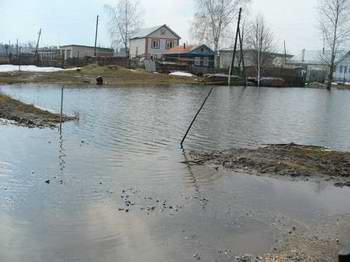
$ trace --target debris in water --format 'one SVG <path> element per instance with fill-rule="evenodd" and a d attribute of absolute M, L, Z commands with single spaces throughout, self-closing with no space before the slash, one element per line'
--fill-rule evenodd
<path fill-rule="evenodd" d="M 197 251 L 193 256 L 195 259 L 200 260 L 201 258 L 200 259 L 200 255 Z"/>

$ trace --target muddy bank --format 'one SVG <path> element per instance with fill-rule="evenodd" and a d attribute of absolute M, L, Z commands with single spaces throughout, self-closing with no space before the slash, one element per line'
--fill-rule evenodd
<path fill-rule="evenodd" d="M 289 261 L 293 262 L 302 261 L 306 262 L 325 261 L 329 262 L 338 261 L 338 255 L 341 250 L 345 250 L 349 244 L 350 222 L 350 216 L 342 216 L 340 217 L 331 217 L 325 222 L 312 225 L 298 225 L 295 227 L 282 239 L 279 242 L 270 254 L 266 254 L 261 261 L 268 262 L 280 262 Z"/>
<path fill-rule="evenodd" d="M 136 70 L 126 68 L 118 66 L 108 66 L 90 65 L 78 69 L 53 72 L 16 72 L 0 73 L 0 84 L 30 83 L 49 84 L 81 85 L 91 84 L 95 85 L 97 76 L 103 76 L 105 86 L 134 86 L 157 85 L 182 84 L 193 84 L 198 82 L 195 78 L 187 77 L 170 76 L 166 74 L 150 73 L 140 69 Z"/>
<path fill-rule="evenodd" d="M 49 112 L 38 108 L 32 105 L 21 102 L 4 95 L 0 95 L 0 118 L 13 121 L 20 126 L 24 126 L 32 128 L 37 127 L 41 128 L 50 127 L 54 127 L 60 123 L 60 115 Z M 73 117 L 63 116 L 63 121 L 75 120 L 77 118 Z"/>
<path fill-rule="evenodd" d="M 281 144 L 279 145 L 268 145 L 253 149 L 234 149 L 222 152 L 191 152 L 187 154 L 187 159 L 184 163 L 194 169 L 198 169 L 201 173 L 210 172 L 223 176 L 232 174 L 264 176 L 301 181 L 329 181 L 336 186 L 347 188 L 350 184 L 350 153 L 331 150 L 321 147 L 290 144 Z M 234 261 L 262 261 L 266 262 L 303 261 L 311 262 L 318 261 L 337 261 L 339 251 L 350 245 L 350 215 L 333 215 L 329 213 L 309 222 L 284 215 L 275 217 L 275 220 L 271 222 L 273 226 L 279 233 L 274 236 L 274 243 L 270 252 L 263 254 L 253 254 L 238 258 Z"/>
<path fill-rule="evenodd" d="M 346 186 L 350 187 L 350 153 L 344 152 L 340 152 L 321 147 L 313 146 L 308 146 L 293 144 L 282 144 L 278 145 L 268 145 L 260 147 L 256 149 L 233 149 L 228 151 L 204 153 L 200 152 L 190 152 L 189 160 L 184 163 L 190 164 L 201 165 L 207 164 L 212 165 L 217 169 L 220 167 L 232 170 L 244 170 L 245 173 L 257 175 L 277 176 L 290 177 L 297 179 L 308 180 L 314 178 L 320 178 L 328 181 L 332 181 L 337 186 L 342 187 Z"/>

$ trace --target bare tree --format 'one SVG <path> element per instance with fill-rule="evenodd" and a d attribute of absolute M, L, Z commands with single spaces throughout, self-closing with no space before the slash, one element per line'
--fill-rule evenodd
<path fill-rule="evenodd" d="M 349 40 L 350 34 L 350 0 L 319 0 L 319 6 L 318 6 L 320 21 L 320 30 L 326 44 L 330 51 L 326 54 L 324 51 L 322 56 L 324 61 L 329 67 L 329 71 L 327 88 L 330 90 L 333 79 L 333 75 L 335 70 L 336 62 L 336 56 L 344 44 Z"/>
<path fill-rule="evenodd" d="M 196 0 L 197 11 L 194 16 L 193 24 L 191 29 L 193 38 L 199 42 L 203 42 L 207 44 L 214 49 L 217 56 L 218 51 L 222 43 L 226 40 L 230 39 L 231 43 L 233 38 L 233 31 L 235 19 L 239 11 L 239 7 L 246 6 L 251 0 Z M 227 36 L 231 36 L 229 39 Z"/>
<path fill-rule="evenodd" d="M 259 15 L 251 23 L 248 30 L 246 38 L 246 45 L 248 49 L 252 52 L 252 61 L 255 66 L 257 74 L 257 81 L 259 87 L 260 85 L 261 73 L 266 65 L 270 63 L 273 58 L 274 46 L 274 42 L 273 35 L 269 27 L 267 26 L 263 16 Z"/>
<path fill-rule="evenodd" d="M 110 19 L 108 24 L 110 36 L 112 41 L 112 46 L 117 47 L 123 46 L 128 54 L 129 46 L 129 39 L 139 28 L 141 24 L 142 20 L 142 13 L 140 12 L 139 3 L 137 0 L 119 0 L 116 6 L 106 5 L 104 7 Z"/>

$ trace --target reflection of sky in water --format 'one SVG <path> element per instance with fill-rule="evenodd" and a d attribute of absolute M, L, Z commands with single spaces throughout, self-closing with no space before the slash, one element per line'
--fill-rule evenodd
<path fill-rule="evenodd" d="M 326 183 L 278 181 L 274 179 L 240 175 L 225 175 L 195 167 L 189 168 L 181 163 L 184 159 L 179 143 L 190 121 L 209 89 L 201 87 L 154 88 L 82 89 L 65 89 L 65 113 L 70 114 L 79 113 L 80 119 L 78 123 L 65 123 L 62 136 L 54 129 L 29 129 L 5 124 L 0 127 L 0 261 L 138 261 L 140 257 L 145 261 L 192 261 L 194 250 L 199 250 L 209 258 L 214 258 L 215 248 L 232 248 L 238 253 L 262 252 L 270 247 L 271 221 L 277 215 L 286 215 L 296 220 L 313 221 L 325 216 L 349 213 L 350 190 L 336 188 Z M 284 89 L 224 88 L 218 87 L 214 92 L 190 133 L 185 145 L 186 149 L 224 149 L 240 146 L 252 146 L 263 143 L 275 143 L 292 142 L 321 145 L 348 150 L 350 146 L 347 136 L 350 132 L 349 92 L 300 89 Z M 185 207 L 179 213 L 174 215 L 156 213 L 148 217 L 140 211 L 140 206 L 128 214 L 118 213 L 117 209 L 122 203 L 120 191 L 129 187 L 137 188 L 140 192 L 140 202 L 144 196 L 154 196 Z M 11 86 L 0 88 L 4 92 L 22 100 L 58 112 L 60 88 L 49 87 Z M 253 211 L 257 214 L 257 218 L 247 218 L 245 213 Z M 198 236 L 188 241 L 183 240 L 188 234 Z M 209 200 L 205 208 L 200 201 L 203 197 Z M 50 186 L 44 182 L 49 179 Z"/>

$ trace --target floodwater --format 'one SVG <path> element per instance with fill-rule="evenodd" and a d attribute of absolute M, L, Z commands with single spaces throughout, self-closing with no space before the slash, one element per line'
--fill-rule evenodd
<path fill-rule="evenodd" d="M 186 159 L 179 145 L 185 131 L 209 89 L 205 87 L 176 86 L 172 87 L 112 88 L 65 88 L 64 112 L 70 115 L 79 114 L 79 122 L 64 123 L 62 136 L 56 129 L 31 129 L 0 123 L 0 261 L 52 262 L 75 261 L 87 262 L 132 261 L 195 261 L 200 255 L 201 261 L 229 261 L 230 257 L 247 253 L 262 254 L 269 251 L 281 230 L 276 221 L 281 221 L 287 225 L 295 223 L 319 223 L 323 218 L 350 214 L 350 189 L 336 188 L 331 183 L 294 181 L 219 172 L 181 164 Z M 216 87 L 185 142 L 185 150 L 211 150 L 238 147 L 252 147 L 266 143 L 297 143 L 319 145 L 350 151 L 350 92 L 309 89 L 236 88 Z M 21 100 L 55 112 L 59 112 L 60 86 L 13 85 L 0 87 L 0 91 Z"/>

